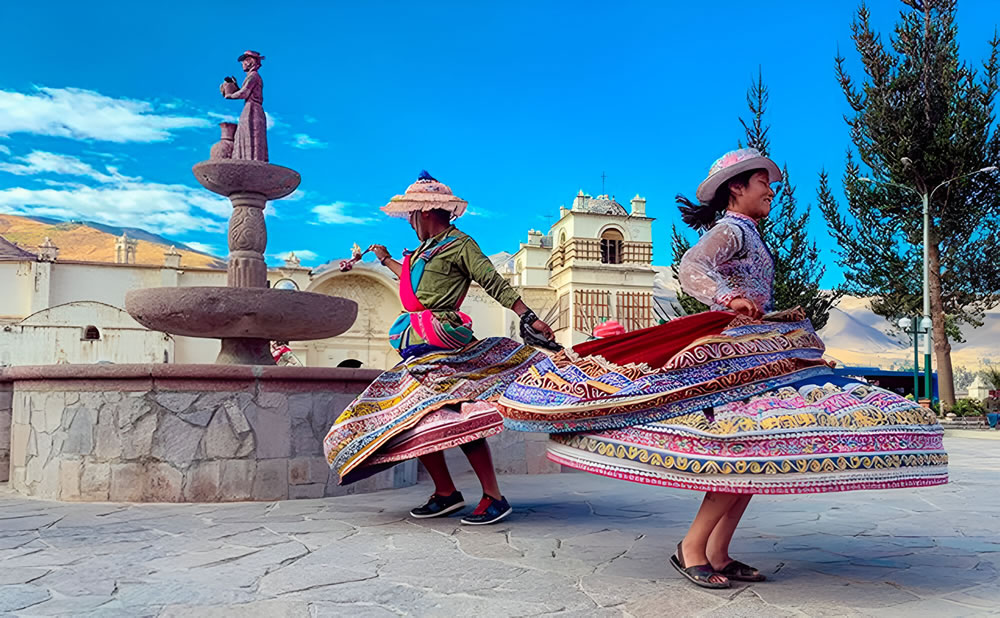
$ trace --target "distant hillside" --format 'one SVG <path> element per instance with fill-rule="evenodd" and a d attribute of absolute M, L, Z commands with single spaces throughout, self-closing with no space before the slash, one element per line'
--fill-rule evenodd
<path fill-rule="evenodd" d="M 225 263 L 217 257 L 192 250 L 184 245 L 142 230 L 131 228 L 121 228 L 86 222 L 61 222 L 50 219 L 34 218 L 0 214 L 0 235 L 26 250 L 37 253 L 37 248 L 48 236 L 59 249 L 59 259 L 115 263 L 115 241 L 123 232 L 138 240 L 136 258 L 138 264 L 159 265 L 163 264 L 165 252 L 173 245 L 182 256 L 182 266 L 193 267 L 225 268 Z"/>

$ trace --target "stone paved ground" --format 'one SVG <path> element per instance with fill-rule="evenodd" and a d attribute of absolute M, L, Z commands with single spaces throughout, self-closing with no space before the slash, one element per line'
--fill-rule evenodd
<path fill-rule="evenodd" d="M 639 486 L 581 474 L 505 477 L 502 482 L 518 511 L 501 525 L 479 528 L 460 527 L 456 518 L 415 522 L 404 514 L 430 492 L 426 486 L 339 498 L 264 503 L 164 505 L 71 504 L 26 500 L 0 488 L 0 615 L 219 616 L 367 616 L 420 615 L 475 616 L 794 616 L 974 616 L 1000 613 L 1000 441 L 949 437 L 953 484 L 930 489 L 754 499 L 734 546 L 736 556 L 761 568 L 772 581 L 720 592 L 702 591 L 682 582 L 666 561 L 697 505 L 696 493 Z M 463 477 L 467 498 L 475 494 L 473 478 Z"/>

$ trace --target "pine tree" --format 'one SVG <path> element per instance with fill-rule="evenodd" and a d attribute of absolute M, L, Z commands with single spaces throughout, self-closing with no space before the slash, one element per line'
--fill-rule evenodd
<path fill-rule="evenodd" d="M 787 165 L 783 170 L 784 182 L 773 204 L 770 217 L 761 221 L 760 228 L 763 240 L 771 251 L 775 266 L 774 287 L 774 306 L 779 310 L 801 306 L 817 330 L 821 329 L 828 321 L 830 310 L 841 294 L 821 289 L 819 284 L 825 272 L 816 243 L 808 239 L 809 208 L 799 211 L 794 187 L 790 182 Z M 747 145 L 769 157 L 770 144 L 767 134 L 770 128 L 764 121 L 769 95 L 760 70 L 757 79 L 747 91 L 747 102 L 751 117 L 749 123 L 742 118 L 738 119 L 744 129 Z M 673 273 L 676 280 L 680 258 L 690 245 L 686 238 L 679 234 L 675 226 L 672 231 L 672 246 L 674 257 Z M 681 292 L 677 295 L 680 306 L 678 313 L 682 315 L 704 311 L 706 306 Z"/>
<path fill-rule="evenodd" d="M 843 183 L 847 207 L 844 213 L 829 189 L 827 174 L 820 174 L 819 203 L 829 226 L 839 245 L 838 260 L 846 272 L 845 292 L 873 298 L 871 310 L 889 319 L 922 313 L 922 273 L 923 229 L 921 197 L 939 187 L 930 202 L 929 282 L 933 339 L 938 372 L 939 394 L 946 407 L 955 403 L 949 340 L 956 340 L 960 323 L 981 327 L 985 311 L 1000 303 L 1000 180 L 997 173 L 965 174 L 1000 163 L 1000 134 L 994 125 L 1000 61 L 1000 36 L 990 40 L 991 51 L 981 73 L 959 59 L 954 0 L 905 0 L 889 49 L 870 25 L 868 9 L 862 4 L 852 25 L 852 37 L 866 76 L 859 88 L 847 72 L 842 54 L 835 58 L 836 75 L 854 115 L 846 118 L 854 151 L 847 154 Z M 913 192 L 877 183 L 889 182 L 914 188 Z"/>

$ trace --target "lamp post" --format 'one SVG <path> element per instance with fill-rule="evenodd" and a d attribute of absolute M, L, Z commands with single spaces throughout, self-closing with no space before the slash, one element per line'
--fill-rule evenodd
<path fill-rule="evenodd" d="M 924 343 L 925 388 L 929 399 L 931 398 L 931 330 L 929 278 L 930 215 L 929 211 L 930 203 L 936 191 L 954 181 L 981 173 L 996 171 L 997 166 L 988 166 L 941 182 L 929 192 L 923 192 L 913 187 L 896 183 L 863 177 L 857 179 L 861 182 L 886 185 L 909 191 L 919 196 L 922 200 L 923 218 L 923 318 L 920 325 L 926 328 Z M 907 157 L 902 157 L 900 161 L 905 167 L 913 167 L 913 161 Z"/>
<path fill-rule="evenodd" d="M 918 335 L 929 336 L 932 325 L 928 318 L 924 318 L 920 320 L 912 319 L 908 317 L 903 317 L 898 320 L 897 324 L 903 331 L 913 336 L 914 352 L 914 366 L 913 370 L 914 386 L 914 401 L 918 403 L 920 394 L 919 365 L 919 342 Z M 931 382 L 929 378 L 926 378 L 925 393 L 928 399 L 932 400 Z"/>

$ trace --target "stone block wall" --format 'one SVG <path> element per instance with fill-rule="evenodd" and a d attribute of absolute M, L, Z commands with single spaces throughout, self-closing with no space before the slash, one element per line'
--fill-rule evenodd
<path fill-rule="evenodd" d="M 0 482 L 8 482 L 10 463 L 11 425 L 13 394 L 13 383 L 5 380 L 1 369 L 0 372 Z"/>
<path fill-rule="evenodd" d="M 339 413 L 378 375 L 378 371 L 334 368 L 265 367 L 196 365 L 56 365 L 0 369 L 0 471 L 10 470 L 10 487 L 27 495 L 58 500 L 153 502 L 201 502 L 316 498 L 408 486 L 427 476 L 414 460 L 345 487 L 338 485 L 323 456 L 322 439 Z M 507 431 L 489 439 L 499 474 L 538 474 L 559 472 L 561 467 L 545 459 L 545 435 Z M 446 453 L 453 473 L 471 469 L 459 448 Z"/>
<path fill-rule="evenodd" d="M 417 462 L 408 462 L 347 487 L 339 487 L 323 456 L 322 440 L 332 422 L 374 376 L 359 370 L 309 370 L 298 368 L 203 367 L 185 374 L 179 365 L 148 366 L 78 366 L 76 378 L 16 380 L 12 419 L 11 486 L 19 492 L 38 497 L 63 500 L 153 502 L 201 502 L 313 498 L 405 486 L 416 482 Z M 61 367 L 47 368 L 49 374 Z"/>

